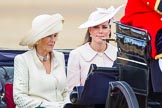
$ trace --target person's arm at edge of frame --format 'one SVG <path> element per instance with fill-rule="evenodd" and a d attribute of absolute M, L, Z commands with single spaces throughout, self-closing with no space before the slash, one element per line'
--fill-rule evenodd
<path fill-rule="evenodd" d="M 28 76 L 28 69 L 27 65 L 21 56 L 17 56 L 16 58 L 15 56 L 14 65 L 14 80 L 13 91 L 14 101 L 18 107 L 19 108 L 29 108 L 33 107 L 32 108 L 40 106 L 45 107 L 51 108 L 55 107 L 56 108 L 61 108 L 59 107 L 63 104 L 62 103 L 56 102 L 48 102 L 48 101 L 38 97 L 33 97 L 28 95 L 28 79 L 29 81 Z"/>
<path fill-rule="evenodd" d="M 42 102 L 41 100 L 37 100 L 32 98 L 33 97 L 28 96 L 28 79 L 29 81 L 28 76 L 28 69 L 27 65 L 22 57 L 23 56 L 19 56 L 19 55 L 15 57 L 14 62 L 14 76 L 13 89 L 13 93 L 14 101 L 16 105 L 17 106 L 21 108 L 35 107 L 40 105 Z"/>
<path fill-rule="evenodd" d="M 68 86 L 68 91 L 71 92 L 74 86 L 80 86 L 80 82 L 81 84 L 80 80 L 81 76 L 81 72 L 79 71 L 81 71 L 79 61 L 80 57 L 79 59 L 79 52 L 76 51 L 78 50 L 72 50 L 69 55 L 68 64 L 67 68 L 67 72 Z"/>

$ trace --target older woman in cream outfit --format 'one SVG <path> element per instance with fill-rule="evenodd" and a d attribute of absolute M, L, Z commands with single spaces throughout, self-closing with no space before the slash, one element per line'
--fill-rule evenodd
<path fill-rule="evenodd" d="M 16 105 L 16 108 L 34 108 L 39 106 L 47 108 L 62 108 L 67 94 L 66 85 L 65 63 L 63 54 L 59 52 L 53 51 L 53 48 L 55 44 L 56 38 L 59 32 L 62 30 L 63 26 L 63 17 L 59 14 L 50 15 L 46 14 L 45 14 L 37 16 L 33 21 L 32 24 L 32 28 L 28 35 L 21 40 L 20 45 L 29 46 L 30 50 L 22 54 L 16 56 L 14 62 L 14 83 L 13 89 L 14 101 Z"/>
<path fill-rule="evenodd" d="M 83 45 L 70 52 L 68 64 L 68 73 L 67 71 L 68 77 L 68 88 L 70 92 L 72 90 L 74 86 L 84 86 L 85 81 L 87 77 L 88 72 L 91 64 L 96 64 L 97 66 L 106 67 L 112 67 L 117 55 L 117 48 L 114 46 L 105 41 L 105 39 L 107 39 L 111 32 L 110 24 L 111 20 L 114 16 L 119 10 L 122 6 L 121 6 L 116 9 L 112 6 L 111 7 L 107 9 L 103 8 L 99 8 L 95 11 L 91 13 L 87 21 L 81 25 L 80 26 L 79 28 L 88 28 L 86 36 L 85 35 L 85 40 Z"/>

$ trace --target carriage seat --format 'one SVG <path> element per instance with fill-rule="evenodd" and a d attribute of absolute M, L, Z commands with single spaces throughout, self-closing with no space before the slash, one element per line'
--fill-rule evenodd
<path fill-rule="evenodd" d="M 120 80 L 126 81 L 129 85 L 130 84 L 134 91 L 138 94 L 144 95 L 147 96 L 149 91 L 149 79 L 150 71 L 149 67 L 150 53 L 150 38 L 146 30 L 138 28 L 136 28 L 131 26 L 125 25 L 119 22 L 116 22 L 116 38 L 118 50 L 117 55 L 117 63 L 119 67 L 120 75 Z"/>
<path fill-rule="evenodd" d="M 155 95 L 161 96 L 161 94 L 153 92 L 152 83 L 153 79 L 151 75 L 151 72 L 153 72 L 156 70 L 151 70 L 152 64 L 151 64 L 154 60 L 150 57 L 151 51 L 150 38 L 149 33 L 145 30 L 140 28 L 134 27 L 120 23 L 121 22 L 115 22 L 116 26 L 116 33 L 115 31 L 116 36 L 116 40 L 118 49 L 117 56 L 117 62 L 119 69 L 120 77 L 119 75 L 119 80 L 124 81 L 125 81 L 132 87 L 135 92 L 138 99 L 139 104 L 141 108 L 146 108 L 147 106 L 158 105 L 155 103 L 157 103 L 162 106 L 162 99 L 156 97 L 158 96 Z"/>

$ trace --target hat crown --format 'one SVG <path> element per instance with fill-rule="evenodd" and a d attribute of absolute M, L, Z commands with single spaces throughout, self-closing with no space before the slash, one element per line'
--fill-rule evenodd
<path fill-rule="evenodd" d="M 97 8 L 97 10 L 91 13 L 87 21 L 79 26 L 79 28 L 86 28 L 95 26 L 104 22 L 112 19 L 115 15 L 124 5 L 122 5 L 117 8 L 116 9 L 112 6 L 109 7 L 111 8 Z"/>
<path fill-rule="evenodd" d="M 63 25 L 64 19 L 62 15 L 58 13 L 56 14 L 51 15 L 45 14 L 43 14 L 38 16 L 33 19 L 32 23 L 32 27 L 28 34 L 21 40 L 19 44 L 24 46 L 28 45 L 29 48 L 32 48 L 37 41 L 54 33 L 58 33 L 63 29 Z"/>
<path fill-rule="evenodd" d="M 89 20 L 95 21 L 99 19 L 104 17 L 105 16 L 109 14 L 112 14 L 115 10 L 116 9 L 112 6 L 109 8 L 97 8 L 97 10 L 91 13 L 88 19 Z"/>
<path fill-rule="evenodd" d="M 33 19 L 32 24 L 32 29 L 36 29 L 41 26 L 43 22 L 46 22 L 44 21 L 48 19 L 52 16 L 45 14 L 41 15 L 40 15 Z"/>

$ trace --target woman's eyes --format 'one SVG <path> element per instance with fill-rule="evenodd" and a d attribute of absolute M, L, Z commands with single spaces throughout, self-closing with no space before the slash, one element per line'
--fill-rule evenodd
<path fill-rule="evenodd" d="M 107 26 L 102 26 L 103 30 L 104 29 L 110 28 Z M 94 26 L 93 28 L 97 28 L 96 29 L 101 27 L 97 26 Z"/>
<path fill-rule="evenodd" d="M 54 37 L 57 37 L 57 34 L 54 34 Z"/>
<path fill-rule="evenodd" d="M 102 28 L 106 29 L 109 27 L 105 26 Z"/>
<path fill-rule="evenodd" d="M 52 36 L 57 37 L 58 34 L 53 34 L 46 37 L 51 37 Z"/>

